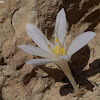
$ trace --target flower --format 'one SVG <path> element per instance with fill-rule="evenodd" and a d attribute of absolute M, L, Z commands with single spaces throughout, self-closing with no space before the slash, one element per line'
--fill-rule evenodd
<path fill-rule="evenodd" d="M 18 47 L 28 53 L 31 54 L 42 57 L 46 58 L 48 59 L 34 59 L 30 61 L 27 61 L 26 64 L 30 64 L 36 66 L 49 63 L 53 63 L 52 62 L 57 64 L 62 70 L 68 78 L 70 81 L 73 87 L 75 92 L 77 93 L 79 92 L 79 88 L 74 79 L 71 73 L 70 69 L 68 65 L 67 59 L 70 57 L 79 50 L 86 45 L 87 45 L 88 42 L 94 37 L 95 37 L 96 34 L 95 33 L 90 31 L 86 32 L 83 33 L 75 38 L 72 42 L 68 49 L 68 51 L 66 51 L 66 46 L 65 48 L 66 43 L 67 25 L 66 17 L 63 7 L 59 12 L 56 19 L 55 32 L 55 45 L 51 43 L 39 29 L 34 25 L 30 23 L 26 25 L 26 30 L 28 34 L 32 39 L 39 47 L 37 47 L 29 45 L 19 45 Z"/>

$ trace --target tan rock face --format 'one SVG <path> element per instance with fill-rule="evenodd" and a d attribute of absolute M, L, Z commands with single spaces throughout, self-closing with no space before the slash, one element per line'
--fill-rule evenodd
<path fill-rule="evenodd" d="M 34 68 L 34 66 L 26 65 L 25 62 L 32 59 L 37 57 L 34 56 L 26 53 L 18 48 L 17 49 L 17 45 L 23 44 L 27 44 L 36 45 L 28 35 L 27 36 L 26 29 L 26 24 L 31 22 L 32 23 L 39 27 L 44 33 L 47 37 L 51 41 L 54 43 L 54 31 L 56 16 L 59 10 L 63 7 L 65 9 L 67 17 L 68 26 L 67 44 L 67 48 L 75 37 L 85 31 L 92 31 L 96 32 L 96 36 L 89 44 L 74 55 L 73 55 L 71 59 L 70 66 L 72 70 L 73 75 L 78 83 L 83 86 L 88 90 L 84 92 L 85 94 L 79 99 L 92 100 L 100 100 L 100 44 L 100 0 L 79 0 L 81 1 L 75 0 L 5 0 L 5 4 L 0 4 L 0 100 L 76 100 L 77 98 L 78 97 L 73 97 L 72 93 L 71 93 L 73 90 L 68 80 L 64 74 L 59 68 L 59 67 L 53 64 L 48 64 L 45 66 L 39 66 L 38 68 Z"/>

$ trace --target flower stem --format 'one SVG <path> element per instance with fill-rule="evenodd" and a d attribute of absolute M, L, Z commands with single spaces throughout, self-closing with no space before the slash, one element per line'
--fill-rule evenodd
<path fill-rule="evenodd" d="M 72 85 L 76 94 L 78 95 L 80 91 L 79 87 L 76 82 L 72 74 L 69 66 L 67 61 L 61 61 L 61 63 L 59 65 L 63 71 L 64 73 L 67 77 Z"/>
<path fill-rule="evenodd" d="M 74 89 L 75 93 L 78 93 L 79 91 L 79 87 L 76 82 L 71 72 L 67 72 L 69 73 L 65 73 L 67 77 L 71 83 Z"/>

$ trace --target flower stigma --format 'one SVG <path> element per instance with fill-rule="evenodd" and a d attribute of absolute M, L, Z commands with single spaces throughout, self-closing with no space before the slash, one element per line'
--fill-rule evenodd
<path fill-rule="evenodd" d="M 58 44 L 53 51 L 49 43 L 48 47 L 49 45 L 49 48 L 54 55 L 55 55 L 58 59 L 60 55 L 61 56 L 65 55 L 65 49 L 64 48 L 57 38 L 56 37 L 56 41 Z"/>

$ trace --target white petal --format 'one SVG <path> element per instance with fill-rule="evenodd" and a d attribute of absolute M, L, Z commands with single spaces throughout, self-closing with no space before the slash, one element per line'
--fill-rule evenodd
<path fill-rule="evenodd" d="M 28 64 L 32 65 L 37 66 L 49 63 L 55 62 L 55 61 L 47 59 L 32 59 L 34 60 L 27 61 L 26 64 Z"/>
<path fill-rule="evenodd" d="M 61 59 L 65 60 L 69 58 L 71 56 L 67 55 L 63 55 L 65 56 L 61 56 L 60 55 L 59 60 Z"/>
<path fill-rule="evenodd" d="M 17 47 L 30 54 L 42 57 L 45 57 L 50 59 L 54 58 L 54 55 L 51 54 L 38 47 L 36 47 L 29 45 L 21 45 L 17 46 Z"/>
<path fill-rule="evenodd" d="M 62 8 L 59 12 L 56 19 L 55 32 L 55 38 L 59 38 L 58 39 L 61 43 L 64 47 L 64 45 L 66 37 L 67 23 L 66 19 L 66 15 L 64 9 Z M 55 43 L 56 45 L 56 40 Z"/>
<path fill-rule="evenodd" d="M 31 24 L 27 24 L 26 26 L 26 30 L 28 34 L 37 45 L 41 48 L 49 52 L 51 52 L 48 46 L 48 44 L 51 44 L 51 47 L 54 46 L 45 36 L 39 29 L 40 28 L 38 28 L 34 25 L 30 23 Z"/>
<path fill-rule="evenodd" d="M 88 32 L 84 32 L 84 33 L 78 36 L 74 39 L 69 47 L 68 51 L 67 52 L 67 53 L 70 57 L 72 55 L 86 45 L 87 45 L 90 40 L 96 36 L 96 33 L 89 31 Z"/>

